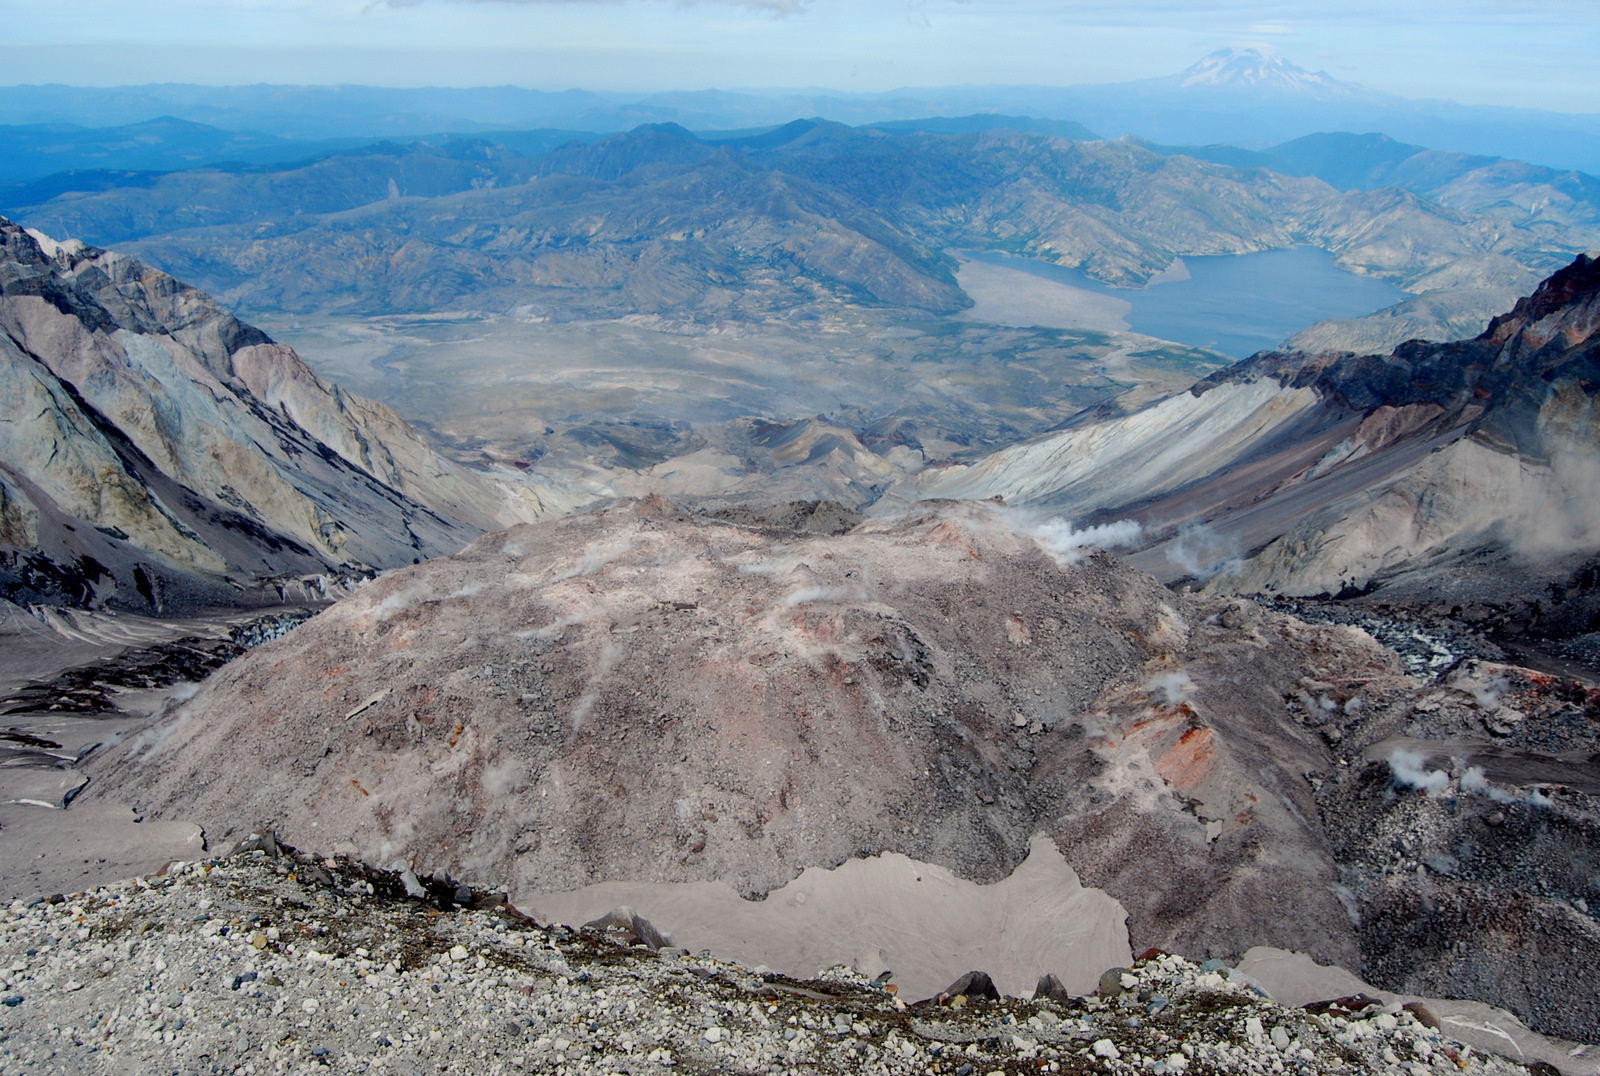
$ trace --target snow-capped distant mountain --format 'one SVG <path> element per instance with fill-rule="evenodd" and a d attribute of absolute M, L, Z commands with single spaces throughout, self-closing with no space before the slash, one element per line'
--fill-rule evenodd
<path fill-rule="evenodd" d="M 1177 86 L 1187 89 L 1263 90 L 1329 97 L 1349 97 L 1362 93 L 1360 88 L 1333 78 L 1325 72 L 1310 72 L 1286 60 L 1276 53 L 1256 48 L 1233 49 L 1225 48 L 1209 54 L 1173 79 Z"/>

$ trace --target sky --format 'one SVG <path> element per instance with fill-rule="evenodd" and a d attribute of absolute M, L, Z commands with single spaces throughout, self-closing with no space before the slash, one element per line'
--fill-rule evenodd
<path fill-rule="evenodd" d="M 539 89 L 652 90 L 821 88 L 855 91 L 976 84 L 1066 85 L 1111 82 L 1173 74 L 1220 46 L 1269 46 L 1302 67 L 1403 96 L 1600 113 L 1600 81 L 1591 77 L 1593 57 L 1600 54 L 1600 3 L 1595 0 L 874 0 L 0 0 L 0 85 L 49 82 L 99 86 L 159 82 L 475 86 L 509 84 Z"/>

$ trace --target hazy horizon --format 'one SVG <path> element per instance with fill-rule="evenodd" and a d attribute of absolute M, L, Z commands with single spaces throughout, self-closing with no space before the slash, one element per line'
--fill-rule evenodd
<path fill-rule="evenodd" d="M 1492 0 L 1408 0 L 1384 5 L 1238 0 L 1190 4 L 1172 0 L 1054 3 L 1031 0 L 901 0 L 872 4 L 827 0 L 400 0 L 170 0 L 162 3 L 83 0 L 48 5 L 0 0 L 11 46 L 0 60 L 0 85 L 132 86 L 179 83 L 203 85 L 357 85 L 392 88 L 516 88 L 607 93 L 884 94 L 903 90 L 1014 86 L 1069 87 L 1126 82 L 1175 74 L 1220 47 L 1265 47 L 1308 70 L 1399 97 L 1588 114 L 1600 112 L 1600 86 L 1577 76 L 1600 43 L 1600 8 L 1570 0 L 1537 0 L 1512 11 Z"/>

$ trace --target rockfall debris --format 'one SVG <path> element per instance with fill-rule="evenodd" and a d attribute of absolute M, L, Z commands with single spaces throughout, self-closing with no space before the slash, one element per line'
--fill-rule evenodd
<path fill-rule="evenodd" d="M 1126 911 L 1128 946 L 1233 961 L 1252 946 L 1274 946 L 1364 974 L 1375 988 L 1502 1005 L 1538 1033 L 1594 1042 L 1600 1010 L 1600 899 L 1592 756 L 1600 747 L 1600 691 L 1453 649 L 1445 667 L 1416 669 L 1357 624 L 1311 623 L 1233 596 L 1174 592 L 1103 552 L 1057 548 L 1051 529 L 998 505 L 943 503 L 835 536 L 759 530 L 695 516 L 658 497 L 486 536 L 460 553 L 387 574 L 291 633 L 230 663 L 170 712 L 88 756 L 74 811 L 120 803 L 229 841 L 270 824 L 291 842 L 493 880 L 532 905 L 599 884 L 724 885 L 740 898 L 770 898 L 809 870 L 897 854 L 984 886 L 1013 875 L 1042 836 L 1086 888 L 1103 891 Z M 971 968 L 1015 994 L 1051 971 L 1081 991 L 1083 969 L 1018 968 L 961 955 L 924 982 L 900 955 L 902 982 L 930 992 Z M 581 923 L 625 903 L 683 933 L 694 915 L 663 916 L 638 895 L 559 913 Z M 745 961 L 781 966 L 779 957 L 738 951 Z"/>

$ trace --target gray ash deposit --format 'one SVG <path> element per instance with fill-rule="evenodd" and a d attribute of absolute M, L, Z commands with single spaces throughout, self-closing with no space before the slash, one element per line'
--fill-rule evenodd
<path fill-rule="evenodd" d="M 982 973 L 963 977 L 933 999 L 908 1005 L 888 976 L 870 978 L 841 966 L 800 981 L 677 949 L 599 924 L 579 930 L 534 921 L 495 895 L 406 897 L 400 877 L 343 859 L 323 859 L 257 841 L 255 851 L 173 866 L 162 875 L 29 904 L 18 901 L 0 914 L 0 1073 L 333 1071 L 343 1073 L 445 1071 L 663 1074 L 668 1072 L 949 1074 L 994 1073 L 1378 1073 L 1459 1072 L 1500 1076 L 1551 1071 L 1547 1063 L 1521 1064 L 1463 1043 L 1428 1005 L 1354 996 L 1297 1009 L 1273 1001 L 1238 972 L 1156 952 L 1104 974 L 1095 995 L 1068 996 L 1047 979 L 1032 998 L 998 998 Z M 1528 1040 L 1534 1053 L 1548 1055 L 1553 1044 Z"/>
<path fill-rule="evenodd" d="M 0 716 L 42 713 L 114 714 L 119 712 L 118 693 L 129 690 L 150 691 L 185 682 L 196 683 L 250 649 L 289 633 L 313 615 L 313 610 L 300 608 L 263 614 L 229 629 L 226 636 L 196 635 L 127 650 L 107 659 L 69 668 L 48 680 L 31 682 L 0 700 Z"/>

